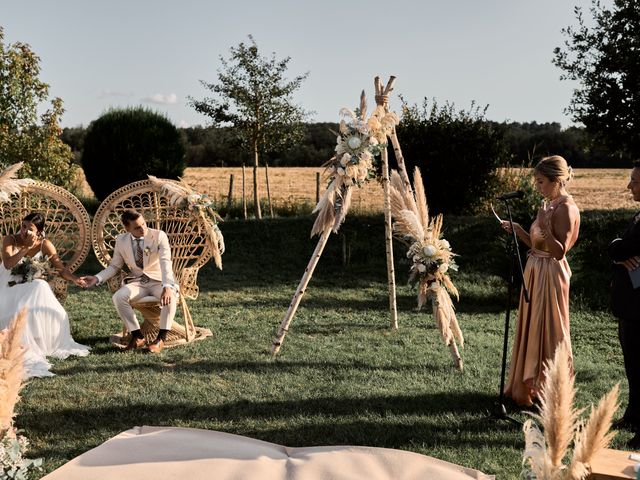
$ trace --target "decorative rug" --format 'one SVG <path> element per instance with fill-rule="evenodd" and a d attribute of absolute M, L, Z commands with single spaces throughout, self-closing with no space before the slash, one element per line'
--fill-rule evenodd
<path fill-rule="evenodd" d="M 438 479 L 442 480 L 495 479 L 478 471 L 412 452 L 382 448 L 355 446 L 327 446 L 292 448 L 237 435 L 214 431 L 195 429 L 142 426 L 125 431 L 93 449 L 75 458 L 43 478 L 47 480 L 92 480 L 151 479 L 155 480 L 176 479 L 202 480 L 206 479 L 227 480 L 235 479 L 252 480 L 327 480 L 331 479 L 394 480 Z"/>

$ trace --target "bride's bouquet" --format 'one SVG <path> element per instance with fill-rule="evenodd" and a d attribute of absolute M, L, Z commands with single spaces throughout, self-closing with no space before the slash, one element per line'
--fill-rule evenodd
<path fill-rule="evenodd" d="M 31 257 L 24 257 L 20 262 L 11 269 L 11 273 L 14 278 L 15 279 L 8 282 L 9 287 L 18 284 L 29 283 L 36 279 L 48 280 L 53 277 L 53 270 L 49 262 L 49 257 L 45 257 L 43 260 Z"/>

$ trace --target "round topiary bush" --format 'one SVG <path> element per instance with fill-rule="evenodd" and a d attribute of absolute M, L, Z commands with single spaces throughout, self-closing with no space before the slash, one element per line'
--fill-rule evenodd
<path fill-rule="evenodd" d="M 109 111 L 89 125 L 85 139 L 82 157 L 82 164 L 86 178 L 97 198 L 101 200 L 120 187 L 135 181 L 145 179 L 150 174 L 163 178 L 171 178 L 176 179 L 183 174 L 185 166 L 185 145 L 184 138 L 173 124 L 163 115 L 144 108 L 116 109 Z"/>
<path fill-rule="evenodd" d="M 420 166 L 430 210 L 437 213 L 460 214 L 471 214 L 481 210 L 483 206 L 496 193 L 497 175 L 497 167 L 507 164 L 508 154 L 502 126 L 485 120 L 484 111 L 473 104 L 469 111 L 455 109 L 453 104 L 438 105 L 435 101 L 431 104 L 425 99 L 421 106 L 410 106 L 404 103 L 402 120 L 397 128 L 397 132 L 408 171 L 412 172 L 415 166 Z"/>

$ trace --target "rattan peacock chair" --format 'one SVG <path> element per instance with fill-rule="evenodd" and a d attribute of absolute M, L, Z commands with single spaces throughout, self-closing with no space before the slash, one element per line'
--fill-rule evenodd
<path fill-rule="evenodd" d="M 0 234 L 3 238 L 7 234 L 19 232 L 22 219 L 28 214 L 34 212 L 42 214 L 45 218 L 45 235 L 55 246 L 59 256 L 71 272 L 77 270 L 86 258 L 90 249 L 90 218 L 85 208 L 75 196 L 61 187 L 42 181 L 27 180 L 20 193 L 14 194 L 8 202 L 0 204 Z M 56 296 L 61 302 L 65 300 L 67 295 L 67 281 L 55 275 L 49 282 Z"/>
<path fill-rule="evenodd" d="M 91 229 L 91 238 L 97 259 L 105 267 L 109 265 L 117 236 L 125 231 L 120 218 L 124 210 L 133 209 L 142 214 L 147 224 L 151 228 L 163 230 L 167 235 L 170 243 L 174 276 L 179 286 L 178 297 L 178 306 L 182 314 L 184 326 L 174 320 L 172 329 L 167 336 L 165 346 L 170 347 L 205 338 L 213 334 L 208 328 L 195 327 L 186 300 L 198 298 L 199 289 L 196 282 L 199 270 L 213 256 L 204 234 L 200 219 L 193 216 L 189 210 L 170 204 L 166 197 L 156 191 L 149 180 L 142 180 L 124 186 L 109 195 L 100 205 L 95 215 Z M 160 302 L 154 297 L 145 297 L 131 305 L 145 318 L 140 328 L 148 342 L 152 341 L 158 333 L 160 314 Z M 126 345 L 130 337 L 125 328 L 121 333 L 112 335 L 111 342 L 121 347 Z M 108 280 L 108 286 L 113 293 L 118 290 L 126 273 L 122 273 Z M 171 180 L 162 180 L 168 182 L 175 182 Z"/>

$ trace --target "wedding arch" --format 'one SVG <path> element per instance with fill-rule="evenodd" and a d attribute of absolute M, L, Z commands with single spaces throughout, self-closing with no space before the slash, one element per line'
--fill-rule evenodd
<path fill-rule="evenodd" d="M 342 117 L 335 156 L 325 164 L 329 180 L 329 185 L 314 210 L 317 216 L 311 232 L 312 236 L 319 235 L 318 243 L 305 270 L 287 311 L 272 342 L 271 352 L 274 356 L 279 352 L 291 323 L 331 233 L 337 233 L 347 214 L 350 206 L 353 187 L 358 187 L 373 177 L 373 163 L 374 157 L 380 156 L 381 166 L 381 180 L 384 196 L 385 240 L 391 329 L 398 329 L 395 276 L 393 259 L 392 226 L 390 199 L 389 170 L 387 146 L 390 140 L 395 152 L 399 170 L 407 188 L 411 188 L 395 129 L 400 119 L 395 113 L 389 111 L 388 97 L 395 83 L 395 77 L 391 76 L 385 87 L 379 77 L 375 77 L 374 81 L 376 108 L 368 119 L 365 92 L 361 94 L 358 115 L 344 107 L 340 112 Z"/>

